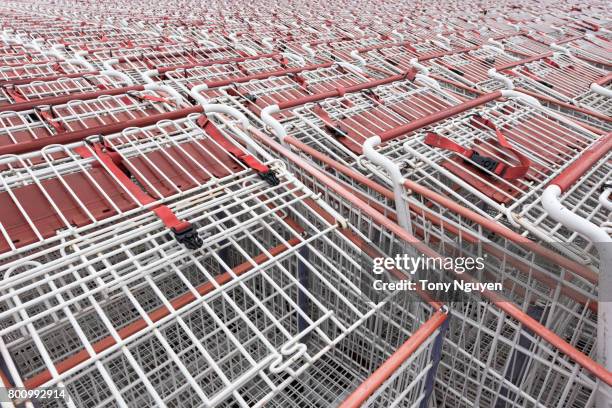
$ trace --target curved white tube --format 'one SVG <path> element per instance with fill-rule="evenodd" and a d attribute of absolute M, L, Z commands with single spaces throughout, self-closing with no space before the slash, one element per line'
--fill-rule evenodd
<path fill-rule="evenodd" d="M 176 90 L 171 87 L 167 85 L 162 85 L 157 83 L 155 84 L 148 84 L 144 85 L 144 90 L 160 91 L 164 92 L 171 96 L 171 98 L 175 100 L 177 105 L 180 105 L 186 101 L 183 98 Z"/>
<path fill-rule="evenodd" d="M 208 104 L 208 100 L 201 94 L 201 92 L 208 89 L 208 86 L 205 84 L 200 84 L 191 88 L 189 92 L 192 97 L 201 105 L 205 105 Z"/>
<path fill-rule="evenodd" d="M 102 60 L 102 64 L 105 69 L 110 70 L 114 70 L 113 65 L 117 64 L 119 61 L 116 59 L 111 59 L 103 61 Z"/>
<path fill-rule="evenodd" d="M 429 68 L 419 63 L 418 59 L 417 58 L 413 58 L 409 61 L 410 63 L 410 65 L 416 68 L 422 74 L 426 76 L 430 75 L 429 74 Z"/>
<path fill-rule="evenodd" d="M 246 116 L 241 112 L 235 108 L 226 105 L 220 104 L 201 104 L 202 107 L 205 113 L 221 113 L 229 115 L 237 119 L 244 128 L 246 129 L 250 124 Z"/>
<path fill-rule="evenodd" d="M 126 85 L 133 85 L 133 82 L 131 78 L 127 75 L 126 74 L 116 70 L 112 69 L 110 70 L 104 70 L 100 71 L 100 74 L 112 77 L 114 76 L 115 77 L 126 83 Z"/>
<path fill-rule="evenodd" d="M 571 55 L 571 53 L 569 49 L 565 47 L 559 45 L 555 43 L 551 43 L 549 47 L 553 50 L 556 51 L 563 53 L 561 54 Z"/>
<path fill-rule="evenodd" d="M 261 41 L 268 50 L 272 50 L 274 49 L 274 45 L 272 43 L 273 39 L 270 37 L 266 37 L 261 40 Z"/>
<path fill-rule="evenodd" d="M 492 38 L 489 38 L 487 42 L 491 45 L 498 48 L 502 50 L 502 51 L 505 50 L 505 46 L 501 42 L 497 41 Z"/>
<path fill-rule="evenodd" d="M 441 34 L 442 33 L 437 33 L 436 36 L 436 38 L 443 42 L 446 45 L 444 46 L 449 46 L 450 44 L 450 40 L 446 37 Z"/>
<path fill-rule="evenodd" d="M 341 61 L 337 62 L 337 65 L 356 72 L 362 74 L 364 71 L 358 66 L 344 61 Z"/>
<path fill-rule="evenodd" d="M 419 82 L 424 85 L 425 85 L 437 90 L 441 90 L 441 87 L 439 83 L 434 79 L 419 73 L 418 72 L 415 76 L 415 82 Z"/>
<path fill-rule="evenodd" d="M 360 56 L 358 50 L 354 50 L 350 52 L 350 56 L 356 60 L 356 65 L 360 67 L 366 66 L 367 62 L 364 58 Z"/>
<path fill-rule="evenodd" d="M 284 52 L 280 54 L 282 56 L 295 61 L 301 66 L 307 65 L 306 64 L 306 60 L 305 62 L 304 58 L 297 54 L 289 52 Z"/>
<path fill-rule="evenodd" d="M 315 54 L 314 50 L 311 49 L 313 48 L 310 48 L 309 44 L 303 44 L 302 47 L 307 53 L 309 56 L 314 58 L 316 54 Z"/>
<path fill-rule="evenodd" d="M 148 84 L 154 84 L 157 82 L 152 79 L 153 76 L 155 76 L 159 75 L 159 71 L 156 69 L 151 69 L 153 70 L 148 70 L 144 72 L 140 72 L 140 74 L 144 81 Z"/>
<path fill-rule="evenodd" d="M 281 143 L 286 146 L 285 138 L 287 137 L 287 133 L 283 125 L 271 115 L 280 111 L 278 105 L 270 105 L 261 110 L 260 116 L 262 121 L 271 128 L 273 132 Z"/>
<path fill-rule="evenodd" d="M 201 45 L 214 48 L 219 48 L 219 45 L 211 40 L 206 39 L 204 40 L 198 40 L 198 44 Z"/>
<path fill-rule="evenodd" d="M 400 41 L 396 41 L 396 42 L 400 42 L 404 41 L 404 39 L 403 35 L 396 30 L 395 29 L 390 33 Z"/>
<path fill-rule="evenodd" d="M 606 230 L 581 217 L 565 207 L 559 200 L 561 193 L 561 188 L 556 185 L 550 185 L 544 191 L 541 198 L 542 206 L 552 218 L 572 230 L 585 236 L 596 246 L 600 260 L 599 271 L 598 292 L 600 299 L 598 303 L 597 348 L 600 361 L 605 368 L 612 371 L 612 299 L 601 299 L 602 295 L 607 296 L 612 296 L 612 239 Z M 605 396 L 599 395 L 600 400 L 606 401 Z M 600 391 L 601 395 L 605 391 Z"/>
<path fill-rule="evenodd" d="M 594 83 L 592 83 L 590 87 L 591 90 L 603 96 L 610 98 L 612 98 L 612 90 L 606 88 L 598 84 Z"/>
<path fill-rule="evenodd" d="M 363 146 L 363 154 L 373 163 L 381 167 L 389 174 L 393 187 L 396 208 L 399 226 L 400 225 L 410 233 L 412 233 L 412 229 L 410 217 L 407 204 L 403 197 L 404 190 L 404 179 L 401 173 L 399 166 L 386 157 L 377 152 L 374 148 L 381 143 L 381 138 L 378 136 L 373 136 L 364 141 Z"/>
<path fill-rule="evenodd" d="M 488 76 L 496 80 L 501 83 L 505 86 L 506 90 L 512 90 L 515 88 L 513 83 L 511 79 L 497 72 L 495 68 L 492 68 L 488 70 Z"/>
<path fill-rule="evenodd" d="M 258 55 L 257 51 L 245 45 L 235 42 L 234 45 L 237 49 L 240 49 L 254 56 Z"/>
<path fill-rule="evenodd" d="M 612 188 L 605 188 L 600 196 L 598 200 L 601 205 L 605 208 L 611 211 L 612 211 L 612 201 L 608 198 L 612 196 Z"/>
<path fill-rule="evenodd" d="M 41 45 L 43 42 L 44 44 L 44 40 L 39 38 L 35 38 L 37 39 L 33 39 L 30 43 L 31 46 L 38 51 L 41 52 L 43 51 Z"/>
<path fill-rule="evenodd" d="M 519 99 L 531 105 L 536 107 L 540 107 L 542 106 L 540 102 L 535 98 L 531 96 L 517 91 L 511 90 L 502 90 L 500 91 L 503 97 L 510 98 Z"/>

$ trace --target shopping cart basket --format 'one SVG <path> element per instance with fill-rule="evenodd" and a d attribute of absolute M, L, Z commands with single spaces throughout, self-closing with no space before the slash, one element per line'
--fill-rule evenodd
<path fill-rule="evenodd" d="M 65 404 L 59 399 L 55 406 L 102 406 L 112 401 L 124 406 L 166 406 L 170 405 L 249 406 L 300 404 L 304 406 L 337 405 L 401 346 L 413 350 L 401 359 L 401 368 L 385 378 L 370 402 L 379 407 L 394 401 L 404 407 L 426 401 L 428 372 L 436 367 L 433 351 L 446 313 L 410 296 L 373 291 L 368 257 L 377 250 L 321 200 L 281 167 L 275 167 L 278 183 L 270 184 L 248 169 L 191 189 L 165 203 L 175 213 L 194 222 L 203 241 L 201 249 L 189 250 L 176 243 L 151 212 L 124 215 L 93 230 L 65 235 L 52 249 L 4 264 L 0 298 L 12 307 L 1 311 L 3 354 L 12 382 L 26 386 L 57 385 L 65 387 L 71 398 Z M 140 154 L 147 154 L 147 147 L 160 150 L 157 138 L 161 127 L 176 129 L 163 137 L 177 146 L 200 141 L 203 136 L 179 129 L 188 122 L 168 122 L 162 125 L 107 137 L 116 151 L 128 155 L 138 145 Z M 176 180 L 169 170 L 180 171 L 176 162 L 157 173 Z M 65 147 L 65 151 L 84 148 L 84 144 Z M 143 157 L 137 154 L 129 159 L 133 163 Z M 140 132 L 153 133 L 139 138 Z M 336 273 L 340 264 L 344 273 Z"/>

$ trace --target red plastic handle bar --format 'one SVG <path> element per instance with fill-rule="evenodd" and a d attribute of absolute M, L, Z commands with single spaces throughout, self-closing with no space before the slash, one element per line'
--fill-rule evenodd
<path fill-rule="evenodd" d="M 72 100 L 78 100 L 76 99 L 85 100 L 94 99 L 103 96 L 107 96 L 122 94 L 133 91 L 143 91 L 145 86 L 135 85 L 133 86 L 107 89 L 98 91 L 70 94 L 39 99 L 30 100 L 23 102 L 15 103 L 10 105 L 0 106 L 0 112 L 13 111 L 21 111 L 33 109 L 34 107 L 44 105 L 57 105 L 66 103 Z"/>
<path fill-rule="evenodd" d="M 379 135 L 382 142 L 390 140 L 402 135 L 419 129 L 434 123 L 448 118 L 471 109 L 485 104 L 501 97 L 502 95 L 501 91 L 497 91 L 485 94 L 476 98 L 435 113 L 433 114 L 413 121 L 408 124 L 394 128 Z"/>
<path fill-rule="evenodd" d="M 152 125 L 162 120 L 177 120 L 193 113 L 203 113 L 202 106 L 196 106 L 165 113 L 125 121 L 108 125 L 104 125 L 76 131 L 63 133 L 59 135 L 39 139 L 28 142 L 5 146 L 0 146 L 0 155 L 25 153 L 41 149 L 52 144 L 69 144 L 83 140 L 88 137 L 96 135 L 107 135 L 120 132 L 130 127 L 143 127 Z"/>
<path fill-rule="evenodd" d="M 551 181 L 549 185 L 556 185 L 560 187 L 561 191 L 565 191 L 581 177 L 588 170 L 605 155 L 612 150 L 612 131 L 600 137 L 600 138 L 580 154 L 578 158 Z"/>

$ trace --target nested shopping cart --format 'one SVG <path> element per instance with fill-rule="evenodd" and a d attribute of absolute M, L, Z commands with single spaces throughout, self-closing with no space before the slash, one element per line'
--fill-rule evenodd
<path fill-rule="evenodd" d="M 609 116 L 612 111 L 610 84 L 612 77 L 608 72 L 597 68 L 577 58 L 565 49 L 560 51 L 532 57 L 517 65 L 512 63 L 505 67 L 499 67 L 501 72 L 512 76 L 514 83 L 518 86 L 564 102 L 587 108 L 593 111 Z"/>
<path fill-rule="evenodd" d="M 431 72 L 444 78 L 459 82 L 471 88 L 487 92 L 502 88 L 501 84 L 489 76 L 490 69 L 499 69 L 510 63 L 516 62 L 518 60 L 494 44 L 486 44 L 477 49 L 443 56 L 429 60 L 424 65 L 431 68 Z"/>
<path fill-rule="evenodd" d="M 592 34 L 588 34 L 584 37 L 563 43 L 563 47 L 569 48 L 571 52 L 581 59 L 601 69 L 610 69 L 609 51 L 612 46 L 612 43 L 604 37 L 600 37 Z"/>
<path fill-rule="evenodd" d="M 365 88 L 377 84 L 389 82 L 400 79 L 400 76 L 387 74 L 381 79 L 370 76 L 370 72 L 357 66 L 348 63 L 341 62 L 337 63 L 307 66 L 284 75 L 274 76 L 263 79 L 254 79 L 247 82 L 238 81 L 225 89 L 227 95 L 242 102 L 242 104 L 254 113 L 259 116 L 261 110 L 271 105 L 283 106 L 282 109 L 309 101 L 321 99 L 326 96 L 336 96 L 356 89 Z"/>
<path fill-rule="evenodd" d="M 129 75 L 135 80 L 139 80 L 139 73 L 154 69 L 169 67 L 177 68 L 182 66 L 189 67 L 200 64 L 204 64 L 212 62 L 219 63 L 230 61 L 233 59 L 249 56 L 249 54 L 243 51 L 227 47 L 203 47 L 199 46 L 193 47 L 187 47 L 183 46 L 176 50 L 165 51 L 142 54 L 122 56 L 101 62 L 105 68 L 111 68 L 124 72 Z"/>
<path fill-rule="evenodd" d="M 428 256 L 450 255 L 465 256 L 486 253 L 487 272 L 477 277 L 486 281 L 501 279 L 504 283 L 504 294 L 483 294 L 491 303 L 481 302 L 482 298 L 466 299 L 458 303 L 449 303 L 451 318 L 443 346 L 434 396 L 436 402 L 443 406 L 493 406 L 497 405 L 544 406 L 594 406 L 596 398 L 609 398 L 611 394 L 606 387 L 612 380 L 610 373 L 585 356 L 596 357 L 595 340 L 597 329 L 597 294 L 593 285 L 596 275 L 590 270 L 482 216 L 459 205 L 438 193 L 407 179 L 405 198 L 412 213 L 414 237 L 391 221 L 399 215 L 392 212 L 380 213 L 375 200 L 361 201 L 364 196 L 354 189 L 350 181 L 368 186 L 386 198 L 393 200 L 394 192 L 321 153 L 302 150 L 324 165 L 320 168 L 333 169 L 343 176 L 331 185 L 320 181 L 316 168 L 263 134 L 259 139 L 301 169 L 300 178 L 315 191 L 320 193 L 352 223 L 370 234 L 382 225 L 388 228 L 374 234 L 382 239 L 407 239 L 414 247 L 426 242 Z M 300 144 L 290 136 L 285 141 L 300 150 Z M 559 392 L 554 393 L 544 392 L 554 386 Z M 368 218 L 376 219 L 376 225 L 366 222 Z M 586 371 L 596 373 L 593 378 Z M 551 269 L 549 263 L 559 269 Z M 583 364 L 587 371 L 578 367 Z"/>
<path fill-rule="evenodd" d="M 203 92 L 209 98 L 220 96 L 220 91 L 215 88 L 276 76 L 281 76 L 289 74 L 299 74 L 302 70 L 313 69 L 317 67 L 329 67 L 333 63 L 314 65 L 306 64 L 302 58 L 294 54 L 286 53 L 270 53 L 257 56 L 236 58 L 226 62 L 222 62 L 182 67 L 177 69 L 172 68 L 162 68 L 143 72 L 141 75 L 146 82 L 155 83 L 160 81 L 180 91 L 188 94 L 193 87 L 205 85 L 207 89 Z"/>
<path fill-rule="evenodd" d="M 362 58 L 365 63 L 395 72 L 404 72 L 413 69 L 413 60 L 426 61 L 432 58 L 447 54 L 451 54 L 449 50 L 436 43 L 431 41 L 411 42 L 406 41 L 396 44 L 380 46 L 366 47 L 361 48 L 352 53 L 353 58 Z"/>
<path fill-rule="evenodd" d="M 31 64 L 27 63 L 23 65 L 15 66 L 4 66 L 0 67 L 0 84 L 5 85 L 15 84 L 19 83 L 28 82 L 35 79 L 47 80 L 70 75 L 80 75 L 92 72 L 92 67 L 82 61 L 74 59 L 62 60 L 55 62 L 39 64 Z"/>
<path fill-rule="evenodd" d="M 0 291 L 1 353 L 7 369 L 2 378 L 18 386 L 64 386 L 71 398 L 67 401 L 57 400 L 48 406 L 185 406 L 336 406 L 348 397 L 346 406 L 359 406 L 365 399 L 371 406 L 409 406 L 425 404 L 431 395 L 447 311 L 435 302 L 419 300 L 413 295 L 372 290 L 371 258 L 383 252 L 276 162 L 261 163 L 228 133 L 245 136 L 239 126 L 224 119 L 195 115 L 184 120 L 163 122 L 148 128 L 130 129 L 102 140 L 58 147 L 16 158 L 24 170 L 34 155 L 47 155 L 46 163 L 28 170 L 43 178 L 66 180 L 71 174 L 96 169 L 112 177 L 117 185 L 135 184 L 130 193 L 166 197 L 154 206 L 116 215 L 88 230 L 77 228 L 41 245 L 46 249 L 27 253 L 21 260 L 3 256 Z M 189 221 L 201 239 L 199 248 L 186 248 L 174 239 L 160 214 L 161 210 Z M 263 167 L 275 177 L 261 177 Z M 85 191 L 73 191 L 84 202 Z M 133 181 L 119 175 L 130 171 Z M 261 155 L 262 149 L 246 142 Z M 78 170 L 69 164 L 79 162 Z M 243 118 L 240 125 L 249 128 Z"/>
<path fill-rule="evenodd" d="M 22 81 L 13 84 L 9 82 L 0 87 L 0 106 L 9 105 L 8 109 L 12 110 L 19 109 L 15 105 L 30 101 L 38 101 L 43 105 L 48 104 L 49 98 L 58 97 L 64 97 L 71 94 L 93 93 L 114 88 L 120 88 L 132 85 L 132 81 L 127 75 L 115 70 L 104 70 L 100 72 L 93 71 L 82 75 L 67 75 L 49 80 L 43 80 L 46 78 L 34 79 L 28 82 Z"/>
<path fill-rule="evenodd" d="M 550 42 L 544 42 L 541 38 L 537 38 L 533 33 L 529 34 L 524 33 L 505 38 L 498 41 L 503 45 L 505 51 L 518 57 L 522 58 L 544 54 L 550 51 Z"/>
<path fill-rule="evenodd" d="M 414 121 L 459 104 L 460 100 L 441 90 L 437 83 L 419 75 L 411 80 L 404 78 L 398 78 L 394 81 L 386 84 L 377 82 L 345 94 L 328 96 L 324 94 L 317 99 L 304 100 L 298 99 L 265 108 L 262 112 L 261 118 L 271 129 L 278 129 L 277 134 L 281 142 L 287 136 L 292 136 L 308 147 L 324 153 L 340 163 L 357 166 L 363 153 L 362 144 L 369 138 L 377 134 L 407 125 Z M 285 124 L 285 128 L 278 128 L 272 115 L 280 109 L 289 109 L 295 120 Z"/>
<path fill-rule="evenodd" d="M 106 134 L 118 131 L 128 126 L 134 126 L 152 123 L 174 116 L 181 116 L 181 108 L 188 109 L 188 105 L 180 95 L 170 87 L 156 85 L 132 86 L 40 99 L 36 99 L 0 107 L 0 120 L 2 124 L 0 131 L 0 155 L 45 146 L 52 143 L 65 143 L 65 141 L 74 141 L 93 134 Z"/>

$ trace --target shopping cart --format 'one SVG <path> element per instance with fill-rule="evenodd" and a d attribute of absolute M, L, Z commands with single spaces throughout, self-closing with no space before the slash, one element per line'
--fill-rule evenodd
<path fill-rule="evenodd" d="M 102 90 L 125 87 L 133 84 L 131 79 L 121 72 L 113 70 L 106 70 L 99 73 L 85 74 L 81 76 L 72 75 L 66 76 L 56 79 L 45 81 L 44 78 L 39 79 L 35 79 L 27 83 L 8 84 L 3 87 L 0 92 L 0 106 L 7 105 L 12 105 L 8 108 L 13 110 L 15 104 L 31 101 L 40 101 L 43 106 L 49 98 L 60 97 L 71 94 L 78 94 L 98 92 Z"/>
<path fill-rule="evenodd" d="M 513 76 L 513 82 L 518 86 L 550 97 L 561 101 L 584 107 L 596 112 L 609 116 L 612 111 L 612 106 L 609 102 L 610 94 L 609 84 L 612 78 L 607 72 L 599 69 L 575 57 L 571 53 L 563 51 L 541 55 L 524 60 L 520 65 L 510 64 L 506 67 L 498 67 L 501 72 Z"/>
<path fill-rule="evenodd" d="M 98 134 L 107 134 L 119 131 L 131 125 L 154 123 L 180 111 L 178 108 L 188 107 L 187 103 L 170 87 L 154 85 L 132 86 L 80 94 L 32 100 L 1 107 L 0 119 L 2 124 L 0 131 L 0 154 L 6 154 L 25 151 L 35 145 L 37 149 L 52 143 L 65 143 L 79 140 L 87 136 Z M 51 105 L 42 105 L 43 101 L 56 103 Z"/>
<path fill-rule="evenodd" d="M 517 62 L 517 59 L 496 46 L 487 44 L 475 50 L 443 56 L 429 60 L 424 65 L 430 67 L 432 72 L 442 77 L 456 81 L 475 89 L 487 92 L 502 88 L 501 84 L 489 76 L 489 70 L 502 67 L 509 63 Z"/>
<path fill-rule="evenodd" d="M 58 385 L 66 388 L 70 401 L 54 400 L 50 406 L 102 406 L 112 401 L 125 406 L 205 405 L 210 406 L 250 406 L 299 404 L 303 406 L 338 405 L 392 355 L 391 366 L 399 360 L 401 367 L 375 379 L 381 383 L 365 394 L 376 407 L 394 402 L 404 407 L 427 402 L 437 361 L 434 350 L 439 349 L 441 327 L 446 318 L 445 310 L 410 296 L 372 290 L 369 266 L 377 248 L 281 166 L 274 165 L 277 183 L 269 184 L 249 168 L 186 189 L 164 204 L 180 218 L 189 218 L 202 238 L 202 249 L 188 250 L 176 242 L 152 212 L 125 214 L 92 230 L 66 234 L 45 252 L 31 253 L 21 260 L 4 262 L 0 301 L 12 308 L 0 311 L 3 357 L 12 383 L 28 387 Z M 128 158 L 132 170 L 151 153 L 171 155 L 159 146 L 160 129 L 174 129 L 163 135 L 163 142 L 177 146 L 200 144 L 207 136 L 197 127 L 201 117 L 145 128 L 105 138 L 119 154 Z M 187 177 L 177 154 L 156 176 L 177 182 L 176 171 Z M 88 145 L 66 146 L 64 154 L 73 156 Z M 154 178 L 143 173 L 143 185 Z M 199 163 L 190 157 L 192 167 Z M 335 272 L 342 264 L 343 274 Z"/>
<path fill-rule="evenodd" d="M 604 38 L 597 37 L 596 35 L 591 35 L 587 34 L 584 38 L 577 39 L 563 44 L 563 47 L 569 48 L 571 53 L 577 57 L 601 69 L 610 69 L 609 55 L 609 51 L 612 46 L 612 43 Z"/>
<path fill-rule="evenodd" d="M 292 104 L 296 101 L 313 99 L 317 100 L 320 96 L 332 93 L 331 97 L 349 91 L 353 88 L 365 87 L 370 83 L 390 80 L 391 76 L 381 80 L 371 79 L 367 72 L 356 66 L 341 62 L 335 64 L 314 69 L 308 69 L 292 74 L 235 84 L 227 88 L 226 93 L 230 96 L 240 99 L 244 105 L 258 116 L 263 108 L 272 105 L 282 106 Z"/>
<path fill-rule="evenodd" d="M 377 204 L 360 200 L 360 194 L 352 189 L 350 183 L 340 179 L 332 186 L 317 179 L 315 168 L 267 136 L 260 136 L 260 140 L 301 169 L 300 178 L 315 191 L 319 193 L 353 224 L 380 240 L 408 239 L 414 247 L 423 242 L 439 254 L 448 254 L 452 256 L 486 253 L 487 269 L 494 277 L 483 274 L 483 280 L 501 278 L 505 282 L 503 296 L 484 294 L 492 303 L 481 302 L 475 299 L 449 305 L 451 317 L 447 335 L 444 341 L 434 395 L 435 401 L 444 406 L 501 406 L 512 405 L 537 406 L 592 406 L 599 392 L 606 393 L 604 384 L 595 380 L 567 360 L 567 356 L 582 359 L 576 351 L 595 356 L 596 310 L 596 294 L 593 283 L 596 276 L 587 268 L 533 242 L 507 228 L 502 228 L 485 217 L 461 207 L 447 198 L 412 181 L 406 181 L 406 198 L 413 216 L 413 229 L 417 237 L 407 238 L 405 230 L 389 221 L 394 214 L 377 213 Z M 352 180 L 369 185 L 385 197 L 393 199 L 393 192 L 360 175 L 354 170 L 320 153 L 312 153 L 313 157 Z M 543 258 L 561 268 L 552 274 Z M 602 369 L 597 376 L 609 384 L 611 379 Z M 301 146 L 290 137 L 285 141 L 295 148 Z M 551 387 L 558 389 L 556 393 L 542 392 Z M 377 219 L 375 224 L 368 222 L 368 218 Z M 512 307 L 508 299 L 518 303 Z M 563 349 L 564 357 L 555 347 Z M 544 343 L 539 336 L 546 338 Z"/>

